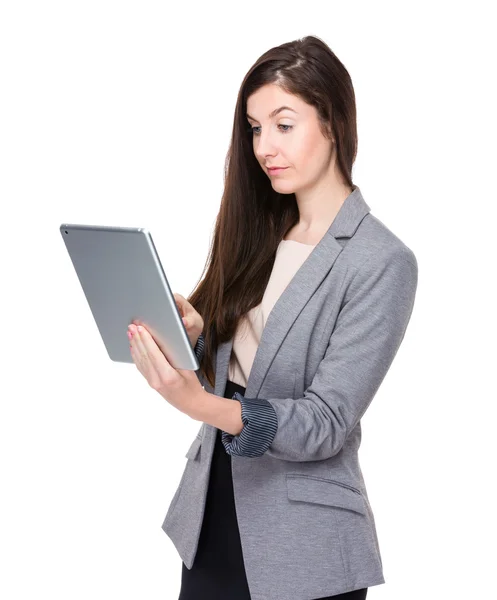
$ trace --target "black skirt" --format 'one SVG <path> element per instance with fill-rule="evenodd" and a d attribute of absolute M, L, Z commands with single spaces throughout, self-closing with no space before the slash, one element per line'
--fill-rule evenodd
<path fill-rule="evenodd" d="M 222 443 L 221 431 L 218 428 L 212 461 L 204 515 L 197 551 L 194 562 L 190 571 L 182 562 L 182 576 L 179 600 L 251 600 L 244 565 L 234 499 L 231 465 L 231 457 L 226 451 Z M 317 600 L 341 599 L 346 600 L 362 600 L 366 598 L 367 588 Z M 245 391 L 244 387 L 228 380 L 224 396 L 231 399 L 236 391 L 243 395 Z"/>

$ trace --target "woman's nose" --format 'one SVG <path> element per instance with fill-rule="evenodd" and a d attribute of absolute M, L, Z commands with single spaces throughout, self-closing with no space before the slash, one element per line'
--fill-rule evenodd
<path fill-rule="evenodd" d="M 261 161 L 265 161 L 267 155 L 274 155 L 275 151 L 274 143 L 271 138 L 267 133 L 267 135 L 261 134 L 257 142 L 256 149 L 256 154 Z"/>

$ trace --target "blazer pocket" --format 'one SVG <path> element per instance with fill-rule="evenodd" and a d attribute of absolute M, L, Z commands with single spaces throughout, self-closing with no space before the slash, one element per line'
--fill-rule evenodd
<path fill-rule="evenodd" d="M 292 500 L 335 506 L 357 512 L 366 515 L 366 509 L 362 495 L 360 491 L 347 484 L 334 480 L 307 475 L 293 474 L 286 474 L 288 498 Z"/>
<path fill-rule="evenodd" d="M 330 509 L 336 525 L 341 549 L 342 563 L 346 577 L 351 582 L 364 576 L 364 573 L 370 573 L 372 577 L 381 571 L 381 560 L 378 549 L 375 544 L 364 498 L 361 492 L 352 486 L 336 480 L 301 474 L 286 474 L 288 499 L 339 508 L 339 510 Z"/>
<path fill-rule="evenodd" d="M 199 456 L 201 446 L 202 444 L 202 440 L 200 437 L 196 437 L 192 443 L 185 456 L 190 460 L 197 460 L 198 454 Z"/>

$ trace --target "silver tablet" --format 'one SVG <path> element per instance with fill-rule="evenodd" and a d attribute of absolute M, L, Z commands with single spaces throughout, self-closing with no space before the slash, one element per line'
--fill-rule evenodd
<path fill-rule="evenodd" d="M 143 228 L 113 227 L 62 223 L 59 228 L 108 354 L 113 361 L 133 364 L 127 334 L 127 326 L 135 320 L 140 321 L 150 332 L 173 368 L 195 370 L 200 366 L 191 344 L 149 231 Z"/>

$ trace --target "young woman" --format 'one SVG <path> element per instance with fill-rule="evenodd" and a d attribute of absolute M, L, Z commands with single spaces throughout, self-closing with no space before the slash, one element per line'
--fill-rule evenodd
<path fill-rule="evenodd" d="M 131 352 L 140 371 L 169 403 L 203 424 L 187 453 L 187 464 L 162 526 L 183 560 L 180 600 L 254 600 L 365 599 L 368 587 L 385 583 L 375 523 L 358 458 L 362 418 L 389 369 L 404 336 L 412 312 L 417 285 L 417 263 L 414 253 L 373 214 L 351 176 L 357 149 L 356 111 L 353 87 L 348 72 L 328 46 L 315 36 L 274 47 L 261 56 L 243 79 L 235 110 L 233 134 L 226 165 L 225 187 L 205 275 L 189 299 L 174 295 L 202 367 L 196 372 L 172 369 L 146 329 L 130 325 Z"/>

